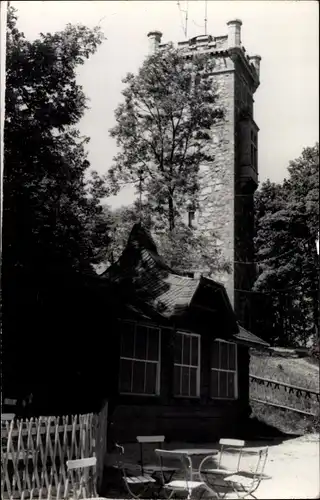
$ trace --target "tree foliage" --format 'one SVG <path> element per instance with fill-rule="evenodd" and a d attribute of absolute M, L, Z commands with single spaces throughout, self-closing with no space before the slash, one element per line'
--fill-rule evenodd
<path fill-rule="evenodd" d="M 123 81 L 125 88 L 123 92 L 124 102 L 117 107 L 115 114 L 117 124 L 111 131 L 111 136 L 116 138 L 120 151 L 114 159 L 114 164 L 110 170 L 110 179 L 116 193 L 121 182 L 139 182 L 139 190 L 147 196 L 151 210 L 159 216 L 164 216 L 169 230 L 173 230 L 182 208 L 189 202 L 196 205 L 199 167 L 202 162 L 212 162 L 213 158 L 209 146 L 211 138 L 210 129 L 223 118 L 223 110 L 218 101 L 217 89 L 212 76 L 214 61 L 207 55 L 195 55 L 192 59 L 186 60 L 180 51 L 170 46 L 148 57 L 136 75 L 128 74 Z"/>
<path fill-rule="evenodd" d="M 214 161 L 211 145 L 213 129 L 216 124 L 222 123 L 224 111 L 219 102 L 217 87 L 213 78 L 214 61 L 210 55 L 201 55 L 195 54 L 193 58 L 186 59 L 181 51 L 168 44 L 166 48 L 148 57 L 136 75 L 128 74 L 123 81 L 125 88 L 123 92 L 124 102 L 117 107 L 115 114 L 117 124 L 111 131 L 111 136 L 115 138 L 120 151 L 114 159 L 114 163 L 109 172 L 109 180 L 116 193 L 123 183 L 134 183 L 138 187 L 137 192 L 144 201 L 141 210 L 138 203 L 130 207 L 120 209 L 109 215 L 114 222 L 113 242 L 110 247 L 109 262 L 123 249 L 133 223 L 141 219 L 143 223 L 151 232 L 157 244 L 159 252 L 172 267 L 179 272 L 185 273 L 194 270 L 207 271 L 228 270 L 228 264 L 222 260 L 221 252 L 216 248 L 214 235 L 210 238 L 188 227 L 184 220 L 187 209 L 191 206 L 193 210 L 197 208 L 198 178 L 200 164 Z"/>
<path fill-rule="evenodd" d="M 259 266 L 259 275 L 253 289 L 258 292 L 256 302 L 262 306 L 256 308 L 259 326 L 269 338 L 283 344 L 305 343 L 315 331 L 319 320 L 318 311 L 319 265 L 315 244 L 319 228 L 319 144 L 313 147 L 304 149 L 301 156 L 290 163 L 288 170 L 290 176 L 280 184 L 265 182 L 257 193 L 255 201 L 256 229 L 256 255 Z"/>
<path fill-rule="evenodd" d="M 96 223 L 103 225 L 104 221 L 101 217 L 100 197 L 105 194 L 101 180 L 97 174 L 86 180 L 89 164 L 86 151 L 87 137 L 82 137 L 76 126 L 86 109 L 86 98 L 81 87 L 76 80 L 77 67 L 93 54 L 104 38 L 98 28 L 91 30 L 83 26 L 67 25 L 63 32 L 40 34 L 39 38 L 31 42 L 18 30 L 16 11 L 9 6 L 7 33 L 6 88 L 6 106 L 4 140 L 4 220 L 3 243 L 3 268 L 10 281 L 17 274 L 31 276 L 34 283 L 45 275 L 54 275 L 71 269 L 79 271 L 98 258 L 101 246 L 106 244 L 105 232 L 97 231 Z"/>
<path fill-rule="evenodd" d="M 68 25 L 61 32 L 41 34 L 35 41 L 29 41 L 18 28 L 16 11 L 9 6 L 7 31 L 6 86 L 4 145 L 3 222 L 3 252 L 2 256 L 4 381 L 7 389 L 9 384 L 19 383 L 13 391 L 26 391 L 29 382 L 34 393 L 35 383 L 45 375 L 46 383 L 62 388 L 58 381 L 68 366 L 60 374 L 55 370 L 48 370 L 48 366 L 56 366 L 63 350 L 65 358 L 81 359 L 75 339 L 85 324 L 82 303 L 83 297 L 82 288 L 77 286 L 91 269 L 91 264 L 97 261 L 109 240 L 100 200 L 106 193 L 103 180 L 95 173 L 88 176 L 89 165 L 86 148 L 89 139 L 80 135 L 77 124 L 87 107 L 85 94 L 76 79 L 77 68 L 96 51 L 103 39 L 102 33 L 97 29 Z"/>
<path fill-rule="evenodd" d="M 229 268 L 228 263 L 224 261 L 219 250 L 216 246 L 214 237 L 209 238 L 194 231 L 186 225 L 180 217 L 176 219 L 176 223 L 175 228 L 171 231 L 167 230 L 165 217 L 155 217 L 153 211 L 145 201 L 140 209 L 140 204 L 137 200 L 132 206 L 122 207 L 112 211 L 110 207 L 105 206 L 104 209 L 110 232 L 110 241 L 107 252 L 105 265 L 114 263 L 121 254 L 127 243 L 132 226 L 136 223 L 141 222 L 146 229 L 150 231 L 157 246 L 158 252 L 164 259 L 168 265 L 172 267 L 176 272 L 189 275 L 191 270 L 206 271 L 208 274 L 219 271 L 229 272 Z"/>

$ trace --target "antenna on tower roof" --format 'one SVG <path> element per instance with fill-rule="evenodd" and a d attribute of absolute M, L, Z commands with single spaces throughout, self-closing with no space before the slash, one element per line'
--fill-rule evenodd
<path fill-rule="evenodd" d="M 205 35 L 207 35 L 207 0 L 205 0 L 205 14 L 204 21 Z"/>
<path fill-rule="evenodd" d="M 188 0 L 187 0 L 186 5 L 187 3 L 186 7 L 186 11 L 185 26 L 185 35 L 187 38 L 188 22 L 188 2 L 189 4 Z"/>
<path fill-rule="evenodd" d="M 182 27 L 185 37 L 187 37 L 187 33 L 188 17 L 188 0 L 186 3 L 186 10 L 181 9 L 180 2 L 181 1 L 177 1 L 178 9 L 179 7 L 180 17 L 183 12 L 185 15 L 185 25 L 183 28 L 183 22 L 181 17 L 181 21 Z"/>

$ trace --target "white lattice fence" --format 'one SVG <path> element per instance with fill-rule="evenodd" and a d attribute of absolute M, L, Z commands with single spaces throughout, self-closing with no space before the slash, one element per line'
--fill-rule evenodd
<path fill-rule="evenodd" d="M 2 499 L 20 499 L 31 498 L 47 499 L 54 498 L 59 499 L 68 497 L 66 461 L 94 456 L 95 446 L 96 415 L 90 414 L 86 415 L 58 417 L 43 417 L 26 420 L 18 420 L 1 423 L 1 440 L 2 448 L 1 471 L 1 493 Z"/>

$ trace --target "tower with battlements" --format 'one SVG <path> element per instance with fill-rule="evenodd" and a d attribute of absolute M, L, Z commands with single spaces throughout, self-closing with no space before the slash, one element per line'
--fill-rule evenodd
<path fill-rule="evenodd" d="M 224 122 L 212 131 L 212 150 L 215 159 L 211 163 L 201 165 L 199 174 L 200 178 L 199 210 L 188 214 L 189 221 L 195 228 L 211 237 L 213 233 L 224 257 L 231 264 L 231 273 L 212 276 L 216 280 L 223 282 L 240 321 L 250 329 L 250 293 L 245 292 L 251 289 L 255 277 L 254 250 L 253 244 L 254 226 L 253 196 L 258 184 L 258 128 L 254 119 L 254 95 L 259 85 L 261 56 L 249 56 L 241 42 L 241 32 L 242 22 L 238 19 L 227 22 L 227 35 L 221 36 L 202 35 L 177 44 L 187 59 L 197 52 L 210 53 L 215 62 L 214 78 L 218 86 L 219 98 L 226 111 Z M 162 33 L 155 31 L 148 34 L 151 51 L 162 49 L 166 45 L 161 43 Z M 194 274 L 203 273 L 204 270 L 194 269 Z"/>

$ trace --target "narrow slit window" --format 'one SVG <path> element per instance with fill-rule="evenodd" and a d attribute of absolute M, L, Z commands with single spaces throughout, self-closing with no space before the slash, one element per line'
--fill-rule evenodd
<path fill-rule="evenodd" d="M 188 227 L 191 228 L 193 227 L 193 225 L 195 218 L 195 211 L 192 209 L 191 208 L 188 212 Z"/>

